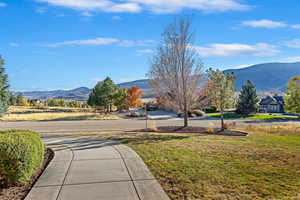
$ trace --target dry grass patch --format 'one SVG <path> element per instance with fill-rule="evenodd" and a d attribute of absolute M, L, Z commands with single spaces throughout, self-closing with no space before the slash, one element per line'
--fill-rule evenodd
<path fill-rule="evenodd" d="M 20 107 L 15 106 L 11 107 L 10 107 L 8 111 L 4 116 L 0 118 L 0 120 L 7 121 L 36 121 L 59 120 L 111 120 L 115 120 L 120 119 L 120 117 L 116 115 L 110 114 L 102 114 L 91 112 L 93 111 L 89 109 L 67 108 L 61 108 L 57 107 L 53 108 L 49 107 L 45 108 L 23 107 Z"/>

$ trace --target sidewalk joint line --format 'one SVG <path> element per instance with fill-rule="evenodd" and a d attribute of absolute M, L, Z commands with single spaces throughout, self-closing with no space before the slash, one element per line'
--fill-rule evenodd
<path fill-rule="evenodd" d="M 62 145 L 62 146 L 66 146 L 71 152 L 72 154 L 72 158 L 69 165 L 66 173 L 61 186 L 60 187 L 56 200 L 58 200 L 62 190 L 63 186 L 65 183 L 66 179 L 71 167 L 72 163 L 74 159 L 74 153 L 72 149 L 71 147 L 70 149 L 70 147 L 66 145 Z"/>
<path fill-rule="evenodd" d="M 132 184 L 133 184 L 134 188 L 139 200 L 142 200 L 139 193 L 138 192 L 137 188 L 135 184 L 131 174 L 126 163 L 125 159 L 120 151 L 113 145 L 112 147 L 119 153 L 125 166 L 129 176 L 130 176 Z"/>

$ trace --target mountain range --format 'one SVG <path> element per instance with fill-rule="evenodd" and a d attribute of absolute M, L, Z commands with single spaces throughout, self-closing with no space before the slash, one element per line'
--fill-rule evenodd
<path fill-rule="evenodd" d="M 295 63 L 267 63 L 255 65 L 249 67 L 238 69 L 231 69 L 223 71 L 226 73 L 231 73 L 233 72 L 236 76 L 236 89 L 240 90 L 244 82 L 251 80 L 255 85 L 257 90 L 261 92 L 284 92 L 289 79 L 295 76 L 300 76 L 300 62 Z M 32 99 L 42 99 L 51 98 L 58 99 L 83 100 L 87 99 L 91 89 L 85 87 L 81 87 L 71 90 L 65 90 L 43 91 L 17 92 L 14 94 L 21 94 L 27 98 Z M 144 94 L 144 97 L 150 96 L 150 91 L 151 89 L 147 79 L 139 80 L 117 84 L 123 88 L 129 88 L 135 85 L 139 86 L 142 90 Z"/>
<path fill-rule="evenodd" d="M 49 98 L 54 99 L 61 99 L 76 100 L 83 101 L 88 99 L 89 93 L 90 93 L 92 89 L 85 87 L 80 87 L 75 89 L 69 90 L 63 90 L 43 91 L 38 91 L 18 92 L 14 92 L 15 96 L 20 94 L 29 99 L 45 99 Z M 125 88 L 129 88 L 136 85 L 140 87 L 142 90 L 145 98 L 146 97 L 150 95 L 148 95 L 150 88 L 150 87 L 147 79 L 143 79 L 134 81 L 129 82 L 125 82 L 117 85 L 120 87 Z"/>
<path fill-rule="evenodd" d="M 240 90 L 243 84 L 248 80 L 252 81 L 258 91 L 275 91 L 284 92 L 288 83 L 289 79 L 295 76 L 300 76 L 300 61 L 295 63 L 269 63 L 254 65 L 249 67 L 238 69 L 233 69 L 223 71 L 227 73 L 233 72 L 236 76 L 236 90 Z"/>

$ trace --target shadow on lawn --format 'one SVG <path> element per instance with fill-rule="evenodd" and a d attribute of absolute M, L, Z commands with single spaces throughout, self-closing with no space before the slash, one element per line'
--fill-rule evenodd
<path fill-rule="evenodd" d="M 78 151 L 80 150 L 95 149 L 104 147 L 109 146 L 120 144 L 115 141 L 109 141 L 104 139 L 94 138 L 83 138 L 79 137 L 77 138 L 66 136 L 44 136 L 46 137 L 42 137 L 46 143 L 50 148 L 59 146 L 62 147 L 55 151 L 60 151 L 72 148 L 72 150 Z"/>
<path fill-rule="evenodd" d="M 139 144 L 159 142 L 163 141 L 184 139 L 189 138 L 189 136 L 185 136 L 163 135 L 158 135 L 140 134 L 136 134 L 132 133 L 132 135 L 124 135 L 120 134 L 120 135 L 105 139 L 99 138 L 78 138 L 62 136 L 48 136 L 42 137 L 46 142 L 49 147 L 61 146 L 63 147 L 58 150 L 63 150 L 71 148 L 76 151 L 91 149 L 103 148 L 104 147 L 117 145 L 121 143 L 126 144 Z"/>
<path fill-rule="evenodd" d="M 136 144 L 153 143 L 165 141 L 174 140 L 180 140 L 189 138 L 191 136 L 185 136 L 167 135 L 150 135 L 146 134 L 148 135 L 141 135 L 136 137 L 130 138 L 131 137 L 125 138 L 120 138 L 120 140 L 119 141 L 124 144 Z"/>

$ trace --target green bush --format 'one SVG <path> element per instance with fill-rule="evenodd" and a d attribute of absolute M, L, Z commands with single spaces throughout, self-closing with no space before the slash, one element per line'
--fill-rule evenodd
<path fill-rule="evenodd" d="M 213 106 L 209 107 L 207 107 L 202 110 L 206 113 L 213 113 L 217 112 L 217 108 Z"/>
<path fill-rule="evenodd" d="M 0 131 L 0 185 L 4 187 L 17 184 L 23 184 L 27 182 L 36 171 L 38 169 L 42 166 L 44 159 L 45 147 L 41 140 L 39 135 L 35 132 L 23 130 L 10 130 L 6 131 Z"/>

